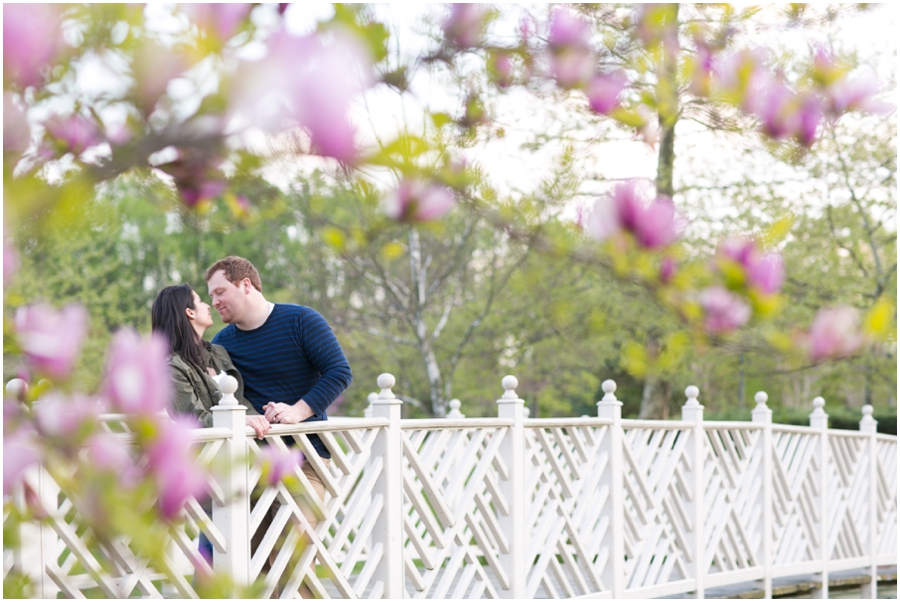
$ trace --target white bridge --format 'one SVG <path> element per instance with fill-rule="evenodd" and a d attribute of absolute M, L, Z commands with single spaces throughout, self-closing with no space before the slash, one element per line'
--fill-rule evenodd
<path fill-rule="evenodd" d="M 871 406 L 865 406 L 859 432 L 829 429 L 821 398 L 814 399 L 809 428 L 772 424 L 766 393 L 757 393 L 751 422 L 705 422 L 696 387 L 688 387 L 681 421 L 624 420 L 612 380 L 603 384 L 604 395 L 595 418 L 528 419 L 513 376 L 504 377 L 497 418 L 400 419 L 400 401 L 393 395 L 394 376 L 383 374 L 368 419 L 336 418 L 310 425 L 275 425 L 267 436 L 272 445 L 285 446 L 279 435 L 290 435 L 324 478 L 326 493 L 322 500 L 307 486 L 307 498 L 321 519 L 314 532 L 283 484 L 265 489 L 252 460 L 260 449 L 230 392 L 215 411 L 214 427 L 193 432 L 204 464 L 228 459 L 230 470 L 209 481 L 214 513 L 210 519 L 195 500 L 188 502 L 186 525 L 173 529 L 165 570 L 154 573 L 124 540 L 100 546 L 81 522 L 84 501 L 68 499 L 42 468 L 27 475 L 48 517 L 41 525 L 23 527 L 21 549 L 4 549 L 4 576 L 14 567 L 30 576 L 39 597 L 193 597 L 194 563 L 204 563 L 197 551 L 198 528 L 206 532 L 214 547 L 214 569 L 245 585 L 261 578 L 268 598 L 281 580 L 280 596 L 295 597 L 302 583 L 318 597 L 367 598 L 645 598 L 684 594 L 701 598 L 712 588 L 755 581 L 770 598 L 773 578 L 814 574 L 823 584 L 813 595 L 827 597 L 828 574 L 856 568 L 872 576 L 863 593 L 874 598 L 878 565 L 897 565 L 897 437 L 877 434 Z M 254 554 L 249 543 L 265 511 L 278 499 L 282 505 Z M 333 456 L 327 469 L 314 452 L 305 434 L 317 431 Z M 278 554 L 267 574 L 262 567 L 271 550 Z M 121 417 L 105 416 L 111 433 Z M 263 491 L 252 506 L 248 491 Z M 278 536 L 287 536 L 285 546 L 275 546 Z M 288 561 L 301 548 L 299 561 Z M 296 477 L 309 485 L 299 468 Z"/>

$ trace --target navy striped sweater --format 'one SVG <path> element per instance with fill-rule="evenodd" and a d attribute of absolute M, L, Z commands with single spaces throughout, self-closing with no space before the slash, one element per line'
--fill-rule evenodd
<path fill-rule="evenodd" d="M 323 316 L 309 307 L 278 303 L 264 324 L 257 329 L 244 331 L 230 324 L 214 336 L 212 343 L 224 346 L 243 378 L 245 398 L 263 415 L 263 405 L 271 401 L 293 404 L 302 398 L 316 414 L 306 421 L 327 420 L 327 407 L 352 383 L 352 373 L 348 362 L 333 331 Z M 311 434 L 310 439 L 320 456 L 329 458 L 330 454 L 317 436 Z"/>

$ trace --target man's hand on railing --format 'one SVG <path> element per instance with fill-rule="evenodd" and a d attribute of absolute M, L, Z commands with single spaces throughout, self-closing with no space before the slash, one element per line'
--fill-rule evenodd
<path fill-rule="evenodd" d="M 263 439 L 270 429 L 270 422 L 263 416 L 255 415 L 255 416 L 246 416 L 246 424 L 252 427 L 256 433 L 258 439 Z"/>
<path fill-rule="evenodd" d="M 300 399 L 296 404 L 291 405 L 283 403 L 269 402 L 262 407 L 265 412 L 265 418 L 271 423 L 294 424 L 304 421 L 314 415 L 313 411 L 304 400 Z"/>

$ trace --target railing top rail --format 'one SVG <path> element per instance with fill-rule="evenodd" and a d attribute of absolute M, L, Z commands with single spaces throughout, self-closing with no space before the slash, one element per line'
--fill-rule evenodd
<path fill-rule="evenodd" d="M 762 423 L 758 423 L 739 421 L 704 421 L 703 424 L 704 429 L 713 430 L 721 429 L 740 430 L 762 430 L 766 426 Z"/>
<path fill-rule="evenodd" d="M 876 440 L 897 443 L 897 435 L 885 434 L 876 434 Z"/>
<path fill-rule="evenodd" d="M 358 430 L 374 428 L 381 428 L 389 426 L 389 421 L 385 418 L 346 418 L 342 417 L 329 419 L 325 421 L 306 422 L 295 424 L 272 424 L 267 436 L 278 436 L 313 433 Z M 247 427 L 246 432 L 248 437 L 256 436 L 252 427 Z"/>
<path fill-rule="evenodd" d="M 444 419 L 402 419 L 400 425 L 402 430 L 431 430 L 454 429 L 466 429 L 508 427 L 513 426 L 514 422 L 508 419 L 492 418 L 473 418 L 451 419 L 442 418 Z"/>
<path fill-rule="evenodd" d="M 680 429 L 690 429 L 694 428 L 695 424 L 687 421 L 663 420 L 650 420 L 628 419 L 624 419 L 620 421 L 622 428 L 627 429 L 673 430 Z"/>
<path fill-rule="evenodd" d="M 527 428 L 553 428 L 570 427 L 593 426 L 605 426 L 612 425 L 614 421 L 608 418 L 591 417 L 583 418 L 544 418 L 526 419 L 523 425 Z"/>
<path fill-rule="evenodd" d="M 865 433 L 858 431 L 842 429 L 828 429 L 828 435 L 833 436 L 849 438 L 866 438 L 870 437 L 870 433 Z"/>
<path fill-rule="evenodd" d="M 771 424 L 773 432 L 794 433 L 799 434 L 815 434 L 819 432 L 819 429 L 816 429 L 809 426 L 780 424 L 778 423 Z"/>

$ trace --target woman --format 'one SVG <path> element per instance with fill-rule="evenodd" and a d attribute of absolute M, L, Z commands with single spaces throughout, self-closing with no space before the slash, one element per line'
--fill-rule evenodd
<path fill-rule="evenodd" d="M 201 301 L 198 294 L 187 284 L 168 286 L 160 291 L 152 305 L 151 314 L 152 330 L 163 334 L 169 342 L 171 353 L 170 362 L 176 391 L 173 410 L 177 413 L 195 415 L 204 427 L 212 426 L 212 408 L 223 397 L 213 377 L 223 372 L 234 377 L 239 384 L 235 395 L 239 402 L 247 408 L 247 424 L 253 428 L 261 440 L 269 430 L 269 424 L 243 396 L 243 380 L 224 348 L 204 341 L 202 337 L 206 329 L 213 324 L 209 305 Z"/>
<path fill-rule="evenodd" d="M 169 343 L 171 354 L 169 361 L 175 386 L 174 412 L 181 414 L 191 414 L 197 417 L 204 427 L 212 427 L 212 407 L 217 404 L 223 395 L 213 377 L 223 372 L 235 378 L 239 384 L 234 397 L 247 408 L 247 424 L 255 430 L 258 438 L 263 439 L 269 429 L 269 424 L 243 396 L 243 380 L 223 347 L 205 342 L 202 337 L 205 331 L 212 323 L 210 308 L 188 284 L 168 286 L 160 291 L 152 304 L 151 313 L 152 331 L 162 333 Z M 199 546 L 201 554 L 212 564 L 212 543 L 201 531 Z M 212 514 L 211 500 L 205 499 L 201 505 L 208 515 Z"/>

